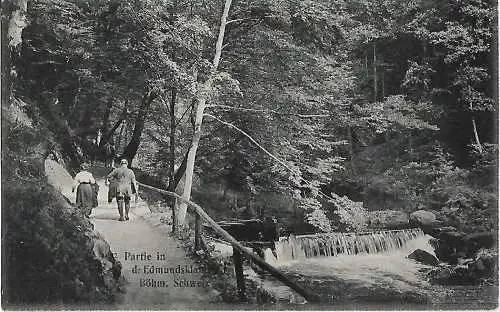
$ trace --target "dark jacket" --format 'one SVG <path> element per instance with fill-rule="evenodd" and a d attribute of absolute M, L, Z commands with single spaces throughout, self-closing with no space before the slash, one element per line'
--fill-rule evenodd
<path fill-rule="evenodd" d="M 130 169 L 126 167 L 122 166 L 112 171 L 109 175 L 108 173 L 107 179 L 116 182 L 116 196 L 120 196 L 129 197 L 134 193 L 132 190 L 132 185 L 136 183 L 135 176 L 134 172 Z"/>

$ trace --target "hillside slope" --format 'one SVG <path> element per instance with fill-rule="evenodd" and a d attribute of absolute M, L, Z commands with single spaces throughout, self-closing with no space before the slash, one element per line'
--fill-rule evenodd
<path fill-rule="evenodd" d="M 113 302 L 118 289 L 121 264 L 114 259 L 107 243 L 94 231 L 91 223 L 82 216 L 54 186 L 50 185 L 45 174 L 44 161 L 46 157 L 57 155 L 57 145 L 51 142 L 51 136 L 42 123 L 35 123 L 25 116 L 20 109 L 3 107 L 2 116 L 2 240 L 2 302 L 3 308 L 19 306 L 57 306 L 63 308 L 74 305 L 78 306 Z"/>

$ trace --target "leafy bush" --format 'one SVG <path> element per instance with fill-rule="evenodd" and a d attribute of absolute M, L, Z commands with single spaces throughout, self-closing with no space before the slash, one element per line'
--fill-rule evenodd
<path fill-rule="evenodd" d="M 352 201 L 345 196 L 340 196 L 332 192 L 331 196 L 332 198 L 328 202 L 332 204 L 335 208 L 334 213 L 338 215 L 340 219 L 340 224 L 335 227 L 338 230 L 356 231 L 365 229 L 366 225 L 367 211 L 363 206 L 363 202 L 356 202 Z"/>
<path fill-rule="evenodd" d="M 299 207 L 306 211 L 306 221 L 318 229 L 324 232 L 330 232 L 331 230 L 330 221 L 323 210 L 321 203 L 315 198 L 306 197 L 299 200 Z"/>
<path fill-rule="evenodd" d="M 436 146 L 428 159 L 424 159 L 420 161 L 413 161 L 399 167 L 387 170 L 384 174 L 388 184 L 392 187 L 394 193 L 402 197 L 409 203 L 413 203 L 413 207 L 409 206 L 410 210 L 416 210 L 419 204 L 423 204 L 427 200 L 431 198 L 435 201 L 443 203 L 447 200 L 448 196 L 446 193 L 460 185 L 464 185 L 466 182 L 467 171 L 459 168 L 454 165 L 450 155 L 443 150 L 440 146 Z"/>
<path fill-rule="evenodd" d="M 451 225 L 465 232 L 478 232 L 495 230 L 497 226 L 498 211 L 497 210 L 497 199 L 494 194 L 483 192 L 466 187 L 462 187 L 454 190 L 440 212 L 439 218 L 447 225 Z"/>
<path fill-rule="evenodd" d="M 482 153 L 476 145 L 472 145 L 471 159 L 473 159 L 473 163 L 471 171 L 471 177 L 478 186 L 485 187 L 494 192 L 496 192 L 496 187 L 498 180 L 498 144 L 490 144 L 486 143 L 482 145 Z"/>
<path fill-rule="evenodd" d="M 404 198 L 408 202 L 413 204 L 412 210 L 422 208 L 440 211 L 438 218 L 447 225 L 451 225 L 467 232 L 495 230 L 497 217 L 496 209 L 498 200 L 495 192 L 481 186 L 491 184 L 490 182 L 480 181 L 479 175 L 491 175 L 496 164 L 496 160 L 492 152 L 497 149 L 493 146 L 488 146 L 481 154 L 475 155 L 476 161 L 471 171 L 455 166 L 450 155 L 438 145 L 431 154 L 430 159 L 426 159 L 416 162 L 411 162 L 403 166 L 386 171 L 385 176 L 393 187 L 393 192 Z"/>

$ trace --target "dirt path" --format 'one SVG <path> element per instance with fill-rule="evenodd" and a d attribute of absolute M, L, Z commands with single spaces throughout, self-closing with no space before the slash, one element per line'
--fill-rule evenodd
<path fill-rule="evenodd" d="M 122 309 L 150 310 L 155 309 L 167 310 L 174 309 L 191 310 L 212 309 L 217 307 L 216 294 L 207 284 L 202 282 L 200 273 L 194 273 L 190 270 L 200 268 L 193 260 L 187 257 L 185 252 L 174 238 L 169 236 L 170 227 L 160 222 L 158 214 L 152 214 L 144 201 L 140 200 L 137 204 L 132 201 L 129 221 L 118 221 L 119 216 L 115 200 L 110 204 L 107 200 L 108 187 L 104 185 L 103 179 L 95 176 L 100 187 L 98 199 L 100 205 L 92 211 L 90 220 L 95 225 L 95 230 L 101 233 L 110 246 L 111 250 L 122 264 L 122 274 L 126 283 L 124 293 L 113 308 Z M 55 162 L 46 162 L 46 171 L 49 179 L 70 201 L 74 202 L 75 194 L 71 192 L 71 176 Z M 166 273 L 147 273 L 150 268 L 160 268 L 168 271 Z M 189 271 L 183 274 L 180 270 Z M 132 272 L 136 267 L 137 273 Z"/>
<path fill-rule="evenodd" d="M 98 180 L 100 187 L 99 196 L 99 206 L 92 211 L 91 220 L 96 230 L 102 234 L 123 266 L 122 273 L 126 281 L 126 292 L 118 304 L 118 308 L 123 309 L 153 308 L 168 309 L 203 309 L 205 305 L 215 301 L 214 294 L 209 286 L 201 280 L 201 273 L 191 273 L 191 270 L 200 268 L 192 259 L 186 257 L 185 251 L 180 247 L 175 239 L 169 236 L 170 228 L 160 222 L 158 217 L 150 213 L 145 202 L 141 200 L 137 203 L 132 202 L 129 221 L 120 222 L 115 199 L 110 205 L 107 201 L 107 188 L 102 180 Z M 150 269 L 167 269 L 169 273 L 148 273 Z M 182 269 L 189 273 L 178 272 Z M 137 269 L 137 273 L 133 273 L 133 269 Z"/>

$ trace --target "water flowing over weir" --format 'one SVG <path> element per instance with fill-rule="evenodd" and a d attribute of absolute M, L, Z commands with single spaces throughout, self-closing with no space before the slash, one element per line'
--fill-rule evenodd
<path fill-rule="evenodd" d="M 411 240 L 424 236 L 424 233 L 419 229 L 407 229 L 403 230 L 390 230 L 374 232 L 367 232 L 357 233 L 353 232 L 347 233 L 326 233 L 307 235 L 291 235 L 288 237 L 281 237 L 279 241 L 275 243 L 276 249 L 276 258 L 269 249 L 265 253 L 266 261 L 272 262 L 277 261 L 281 262 L 290 260 L 294 260 L 325 256 L 325 257 L 341 255 L 370 254 L 397 250 L 402 248 Z"/>
<path fill-rule="evenodd" d="M 477 309 L 481 301 L 495 307 L 498 288 L 494 286 L 481 287 L 471 286 L 436 285 L 427 280 L 426 273 L 433 267 L 408 258 L 409 254 L 417 249 L 423 250 L 435 256 L 434 249 L 430 243 L 431 236 L 425 234 L 419 229 L 406 229 L 368 232 L 364 233 L 330 233 L 284 237 L 275 242 L 276 256 L 269 248 L 264 251 L 265 260 L 272 265 L 277 267 L 306 288 L 314 291 L 324 303 L 330 303 L 342 308 L 342 304 L 359 309 L 358 304 L 372 308 L 392 310 L 397 309 L 438 310 L 446 308 L 460 309 L 466 307 L 470 309 Z M 253 277 L 247 274 L 282 302 L 302 303 L 304 301 L 288 289 L 272 279 L 254 273 Z"/>

